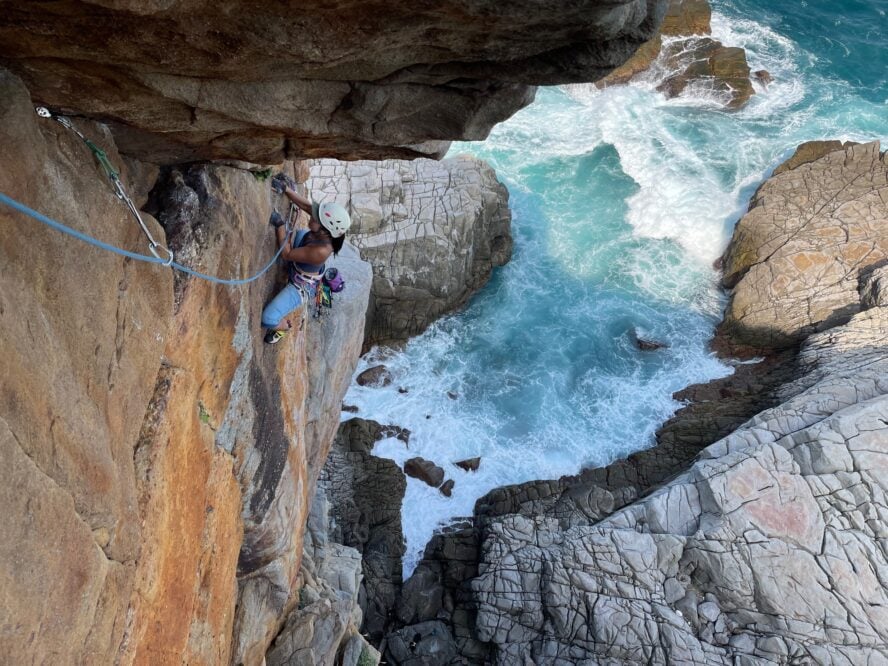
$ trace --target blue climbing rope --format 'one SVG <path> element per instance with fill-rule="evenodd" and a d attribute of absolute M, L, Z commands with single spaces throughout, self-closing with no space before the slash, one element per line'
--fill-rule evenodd
<path fill-rule="evenodd" d="M 5 205 L 38 221 L 56 230 L 69 235 L 91 245 L 122 256 L 141 261 L 169 266 L 184 273 L 219 284 L 228 285 L 243 285 L 256 280 L 269 270 L 274 265 L 286 245 L 282 244 L 278 251 L 267 265 L 255 275 L 241 279 L 224 279 L 202 273 L 182 265 L 174 261 L 169 263 L 165 260 L 155 256 L 139 254 L 122 249 L 97 239 L 65 225 L 34 210 L 1 192 L 0 193 L 0 203 Z M 287 234 L 292 233 L 288 224 L 286 228 Z"/>

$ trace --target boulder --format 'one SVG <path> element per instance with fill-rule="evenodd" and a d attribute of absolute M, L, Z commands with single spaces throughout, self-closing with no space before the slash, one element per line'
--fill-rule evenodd
<path fill-rule="evenodd" d="M 481 458 L 479 457 L 475 457 L 456 462 L 455 465 L 467 471 L 476 471 L 480 468 Z"/>
<path fill-rule="evenodd" d="M 360 161 L 347 163 L 334 160 L 313 161 L 308 187 L 317 200 L 337 200 L 351 209 L 354 223 L 348 237 L 374 267 L 373 293 L 368 313 L 365 346 L 396 343 L 418 334 L 444 314 L 460 306 L 488 280 L 494 267 L 503 265 L 510 259 L 512 247 L 508 191 L 485 162 L 467 156 L 437 162 L 428 160 L 371 162 Z"/>
<path fill-rule="evenodd" d="M 447 497 L 451 497 L 453 489 L 455 485 L 455 481 L 451 479 L 448 479 L 441 485 L 439 489 L 441 493 Z"/>
<path fill-rule="evenodd" d="M 440 487 L 444 479 L 444 470 L 433 462 L 424 459 L 420 457 L 415 457 L 407 460 L 404 464 L 404 473 L 413 478 L 416 478 L 433 487 Z"/>
<path fill-rule="evenodd" d="M 811 333 L 841 323 L 862 308 L 858 289 L 861 273 L 888 259 L 888 230 L 882 222 L 888 217 L 888 165 L 876 142 L 850 146 L 822 154 L 834 144 L 804 145 L 792 159 L 795 166 L 768 179 L 755 193 L 748 212 L 739 222 L 724 257 L 724 285 L 733 291 L 718 335 L 739 344 L 768 349 L 790 347 Z"/>
<path fill-rule="evenodd" d="M 0 60 L 23 78 L 37 101 L 54 108 L 107 122 L 123 152 L 157 165 L 228 158 L 275 165 L 287 158 L 333 156 L 345 159 L 441 157 L 450 139 L 484 140 L 492 126 L 533 101 L 535 86 L 596 80 L 627 59 L 638 45 L 654 36 L 665 3 L 624 0 L 609 4 L 586 0 L 567 6 L 518 2 L 492 8 L 488 3 L 447 1 L 426 6 L 405 2 L 343 6 L 312 0 L 300 3 L 296 13 L 289 5 L 232 0 L 222 12 L 206 12 L 202 3 L 130 0 L 90 3 L 87 10 L 76 0 L 64 0 L 38 10 L 25 2 L 6 6 L 0 32 Z"/>
<path fill-rule="evenodd" d="M 367 369 L 360 373 L 356 379 L 356 383 L 361 386 L 377 386 L 382 387 L 390 385 L 393 379 L 389 370 L 383 365 L 378 365 Z"/>

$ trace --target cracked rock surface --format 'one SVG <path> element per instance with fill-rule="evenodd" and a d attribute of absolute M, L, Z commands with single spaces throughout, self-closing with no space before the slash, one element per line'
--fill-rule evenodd
<path fill-rule="evenodd" d="M 535 663 L 568 663 L 590 658 L 602 663 L 783 663 L 789 658 L 824 663 L 879 663 L 888 658 L 888 608 L 886 531 L 888 478 L 888 308 L 874 308 L 855 316 L 848 324 L 811 337 L 800 355 L 817 372 L 784 388 L 784 403 L 763 412 L 703 451 L 696 464 L 667 485 L 599 522 L 579 520 L 565 529 L 555 517 L 511 514 L 488 523 L 482 544 L 478 576 L 470 584 L 478 603 L 477 630 L 481 640 L 496 643 L 496 664 L 518 663 L 528 651 Z"/>
<path fill-rule="evenodd" d="M 507 188 L 498 181 L 492 168 L 481 160 L 463 156 L 438 162 L 430 160 L 369 162 L 342 162 L 330 159 L 313 161 L 307 186 L 317 201 L 336 200 L 352 211 L 354 223 L 348 237 L 373 268 L 374 274 L 364 346 L 402 341 L 423 331 L 427 326 L 447 312 L 460 306 L 489 279 L 493 267 L 505 264 L 511 258 L 512 244 Z"/>
<path fill-rule="evenodd" d="M 724 284 L 733 290 L 720 331 L 737 341 L 755 347 L 787 347 L 799 342 L 808 334 L 841 323 L 861 309 L 859 287 L 861 277 L 888 259 L 888 161 L 878 141 L 860 145 L 850 144 L 807 162 L 791 157 L 794 168 L 784 169 L 766 181 L 753 196 L 748 213 L 740 220 L 724 257 Z M 810 146 L 803 143 L 798 152 L 810 151 Z"/>

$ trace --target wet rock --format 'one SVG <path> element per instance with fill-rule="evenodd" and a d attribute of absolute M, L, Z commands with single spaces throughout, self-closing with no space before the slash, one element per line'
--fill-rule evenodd
<path fill-rule="evenodd" d="M 669 97 L 680 96 L 690 84 L 697 84 L 725 98 L 726 108 L 733 109 L 742 107 L 754 93 L 750 78 L 750 73 L 744 49 L 737 47 L 727 47 L 716 40 L 706 37 L 668 44 L 664 49 L 662 56 L 668 70 L 675 72 L 658 85 L 657 89 Z"/>
<path fill-rule="evenodd" d="M 454 400 L 458 399 L 458 395 L 457 393 L 452 391 L 447 391 L 447 395 L 449 399 Z"/>
<path fill-rule="evenodd" d="M 378 439 L 394 437 L 409 447 L 409 440 L 411 433 L 409 429 L 398 426 L 387 425 L 381 427 L 378 435 Z"/>
<path fill-rule="evenodd" d="M 447 497 L 451 497 L 453 489 L 455 485 L 455 481 L 451 479 L 448 479 L 441 485 L 439 489 L 441 493 Z"/>
<path fill-rule="evenodd" d="M 361 386 L 385 387 L 391 384 L 393 380 L 391 373 L 384 365 L 380 365 L 369 368 L 360 373 L 355 381 Z"/>
<path fill-rule="evenodd" d="M 668 348 L 669 344 L 662 342 L 644 338 L 639 336 L 637 330 L 633 329 L 629 333 L 629 335 L 635 345 L 639 350 L 646 351 L 653 351 L 665 348 Z"/>
<path fill-rule="evenodd" d="M 762 83 L 765 87 L 773 81 L 772 75 L 766 70 L 757 70 L 752 73 L 753 78 Z"/>
<path fill-rule="evenodd" d="M 467 471 L 476 471 L 480 468 L 481 458 L 479 457 L 475 457 L 456 462 L 455 465 Z"/>
<path fill-rule="evenodd" d="M 343 404 L 342 406 L 342 410 L 343 412 L 355 414 L 359 412 L 359 408 L 355 405 L 351 405 Z"/>
<path fill-rule="evenodd" d="M 431 461 L 426 460 L 420 457 L 416 457 L 408 460 L 404 463 L 404 473 L 412 477 L 420 480 L 433 487 L 439 487 L 442 483 L 444 479 L 444 470 Z"/>
<path fill-rule="evenodd" d="M 406 666 L 419 666 L 423 664 L 446 664 L 457 655 L 457 649 L 453 638 L 448 628 L 442 621 L 429 621 L 406 627 L 387 636 L 387 653 L 394 663 Z"/>

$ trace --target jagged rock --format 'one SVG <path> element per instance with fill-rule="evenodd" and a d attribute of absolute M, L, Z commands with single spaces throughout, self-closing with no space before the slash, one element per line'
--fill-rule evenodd
<path fill-rule="evenodd" d="M 373 294 L 368 314 L 365 346 L 402 341 L 421 332 L 440 316 L 460 306 L 488 280 L 494 267 L 505 264 L 511 256 L 512 244 L 507 189 L 497 180 L 495 172 L 483 161 L 465 156 L 438 162 L 428 160 L 345 163 L 334 160 L 319 160 L 313 164 L 308 185 L 317 199 L 336 200 L 351 208 L 355 222 L 348 236 L 374 268 Z"/>
<path fill-rule="evenodd" d="M 407 460 L 404 464 L 404 473 L 413 478 L 416 478 L 433 487 L 440 487 L 444 479 L 444 470 L 433 462 L 424 459 L 420 457 L 415 457 Z"/>
<path fill-rule="evenodd" d="M 637 75 L 649 69 L 660 54 L 663 42 L 662 36 L 674 37 L 678 36 L 709 35 L 711 31 L 711 8 L 707 0 L 670 0 L 658 34 L 652 39 L 640 46 L 632 57 L 605 77 L 596 82 L 596 86 L 601 87 L 626 83 Z"/>
<path fill-rule="evenodd" d="M 378 386 L 382 387 L 390 385 L 393 379 L 389 370 L 383 365 L 379 365 L 367 369 L 359 374 L 355 381 L 359 386 Z"/>
<path fill-rule="evenodd" d="M 379 439 L 394 437 L 409 447 L 409 440 L 411 433 L 409 429 L 398 426 L 388 425 L 382 427 L 378 435 Z"/>
<path fill-rule="evenodd" d="M 861 308 L 858 287 L 860 272 L 888 258 L 888 230 L 882 222 L 888 218 L 888 165 L 876 142 L 849 146 L 808 162 L 808 156 L 793 158 L 798 165 L 767 180 L 755 194 L 748 213 L 741 219 L 724 257 L 724 284 L 733 290 L 719 334 L 735 342 L 761 348 L 790 347 L 810 333 L 845 321 Z M 804 146 L 800 153 L 811 152 L 816 155 L 829 146 Z"/>
<path fill-rule="evenodd" d="M 727 99 L 725 106 L 731 109 L 741 108 L 754 93 L 750 78 L 750 72 L 744 49 L 737 47 L 726 47 L 719 41 L 706 37 L 671 43 L 663 49 L 662 54 L 667 69 L 674 73 L 667 77 L 657 88 L 668 97 L 680 96 L 691 83 L 704 83 L 707 89 L 715 92 Z"/>
<path fill-rule="evenodd" d="M 457 466 L 467 471 L 476 471 L 480 468 L 481 457 L 475 457 L 468 459 L 463 460 L 453 463 Z"/>
<path fill-rule="evenodd" d="M 653 351 L 669 347 L 670 346 L 666 343 L 639 337 L 638 333 L 636 329 L 631 329 L 629 335 L 635 345 L 639 350 L 646 351 Z"/>
<path fill-rule="evenodd" d="M 752 73 L 753 78 L 754 78 L 765 86 L 765 87 L 773 81 L 772 75 L 766 70 L 757 70 Z"/>
<path fill-rule="evenodd" d="M 401 504 L 406 488 L 406 478 L 394 462 L 369 454 L 375 442 L 382 438 L 385 427 L 375 422 L 352 418 L 340 426 L 319 482 L 327 494 L 336 526 L 331 535 L 335 541 L 356 549 L 362 556 L 363 581 L 361 588 L 360 603 L 364 619 L 360 629 L 377 642 L 381 639 L 391 610 L 394 606 L 401 584 L 402 559 L 405 549 L 401 528 Z"/>
<path fill-rule="evenodd" d="M 494 21 L 488 3 L 447 1 L 426 7 L 404 2 L 343 7 L 320 2 L 302 2 L 295 13 L 288 5 L 233 2 L 221 13 L 205 12 L 199 3 L 131 0 L 90 4 L 87 12 L 75 0 L 65 0 L 37 9 L 27 4 L 7 3 L 0 31 L 0 59 L 24 79 L 35 98 L 48 105 L 107 121 L 123 151 L 148 162 L 168 163 L 228 158 L 273 165 L 288 157 L 338 156 L 342 159 L 441 156 L 452 139 L 484 139 L 492 126 L 533 101 L 534 86 L 596 80 L 627 59 L 639 44 L 652 37 L 662 15 L 663 3 L 623 0 L 609 5 L 587 0 L 569 6 L 511 2 L 496 8 Z M 111 37 L 95 26 L 111 26 Z"/>
<path fill-rule="evenodd" d="M 873 307 L 881 307 L 888 306 L 888 264 L 883 265 L 875 265 L 861 271 L 858 289 L 860 295 L 861 309 L 867 309 Z"/>
<path fill-rule="evenodd" d="M 407 627 L 387 636 L 387 651 L 394 663 L 404 666 L 422 666 L 426 664 L 446 664 L 457 655 L 456 645 L 447 626 L 439 621 L 429 621 Z"/>

